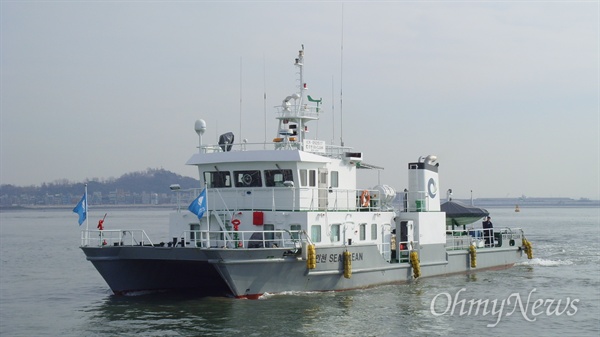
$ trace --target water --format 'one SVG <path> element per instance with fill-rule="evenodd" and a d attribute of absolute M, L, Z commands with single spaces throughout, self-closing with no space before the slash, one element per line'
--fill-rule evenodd
<path fill-rule="evenodd" d="M 599 336 L 600 329 L 600 210 L 596 208 L 526 209 L 517 214 L 511 209 L 490 209 L 495 227 L 516 226 L 524 228 L 528 239 L 533 243 L 534 260 L 524 259 L 512 269 L 418 280 L 407 284 L 384 286 L 366 290 L 339 292 L 268 295 L 259 300 L 240 300 L 228 298 L 206 298 L 167 293 L 121 297 L 113 296 L 106 284 L 79 249 L 80 236 L 76 215 L 69 210 L 35 211 L 7 211 L 0 213 L 0 336 L 92 336 L 109 335 L 132 336 L 318 336 L 326 335 L 361 336 L 509 335 L 580 336 Z M 105 228 L 144 228 L 153 240 L 160 241 L 168 237 L 167 223 L 169 210 L 93 210 L 90 227 L 108 211 Z M 487 312 L 468 312 L 469 300 L 487 300 L 489 304 Z M 526 310 L 515 309 L 518 296 Z M 457 301 L 452 312 L 452 302 L 456 295 Z M 461 298 L 465 304 L 461 314 Z M 532 309 L 536 301 L 543 303 Z M 499 305 L 504 301 L 502 312 Z"/>

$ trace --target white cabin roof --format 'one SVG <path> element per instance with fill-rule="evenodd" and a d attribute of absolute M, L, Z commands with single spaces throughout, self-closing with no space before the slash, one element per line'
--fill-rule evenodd
<path fill-rule="evenodd" d="M 225 152 L 203 153 L 195 153 L 186 163 L 186 165 L 202 165 L 209 164 L 232 163 L 265 162 L 305 162 L 326 163 L 331 161 L 331 159 L 323 156 L 298 150 L 258 150 L 256 151 L 233 151 Z"/>

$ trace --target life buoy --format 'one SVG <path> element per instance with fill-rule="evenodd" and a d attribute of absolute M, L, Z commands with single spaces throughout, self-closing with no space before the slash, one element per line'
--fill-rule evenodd
<path fill-rule="evenodd" d="M 360 197 L 360 203 L 361 207 L 369 207 L 370 203 L 370 194 L 367 190 L 363 190 Z"/>

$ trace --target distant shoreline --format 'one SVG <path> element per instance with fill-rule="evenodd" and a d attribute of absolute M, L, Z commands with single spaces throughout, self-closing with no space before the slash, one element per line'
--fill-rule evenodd
<path fill-rule="evenodd" d="M 95 209 L 171 209 L 175 210 L 178 206 L 174 204 L 150 205 L 135 204 L 125 204 L 121 205 L 90 205 L 88 210 L 92 211 Z M 15 210 L 72 210 L 76 205 L 54 205 L 50 206 L 44 205 L 45 206 L 22 205 L 18 205 L 14 206 L 0 206 L 0 211 Z"/>
<path fill-rule="evenodd" d="M 474 200 L 473 205 L 477 207 L 486 208 L 486 207 L 503 208 L 515 208 L 517 207 L 521 209 L 528 208 L 600 208 L 600 200 L 577 200 L 571 199 L 531 198 L 533 199 L 517 200 L 513 200 L 509 199 L 505 200 L 499 199 L 484 199 Z M 461 202 L 467 205 L 471 205 L 471 201 L 463 199 L 452 199 L 452 200 Z"/>
<path fill-rule="evenodd" d="M 96 209 L 100 209 L 104 210 L 109 209 L 166 209 L 177 210 L 177 204 L 146 205 L 140 204 L 124 204 L 122 205 L 90 205 L 90 211 L 94 211 Z M 519 205 L 519 209 L 546 208 L 600 208 L 600 201 L 579 202 L 575 202 L 567 204 L 540 204 L 530 205 L 524 204 Z M 17 205 L 13 206 L 0 206 L 0 211 L 32 211 L 55 210 L 72 210 L 75 205 L 63 205 L 43 206 L 21 205 Z M 485 207 L 498 208 L 515 208 L 515 204 L 474 203 L 476 207 L 487 208 Z M 186 205 L 182 205 L 179 209 L 187 209 Z"/>

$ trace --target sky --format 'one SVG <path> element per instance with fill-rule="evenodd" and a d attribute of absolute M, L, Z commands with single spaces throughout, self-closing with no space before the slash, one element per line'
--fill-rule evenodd
<path fill-rule="evenodd" d="M 275 106 L 296 90 L 296 69 L 292 63 L 302 45 L 305 49 L 304 79 L 313 98 L 323 98 L 324 115 L 311 126 L 311 137 L 353 147 L 370 164 L 386 168 L 382 171 L 361 170 L 359 180 L 361 188 L 383 183 L 401 191 L 408 186 L 407 164 L 431 153 L 438 156 L 441 190 L 452 189 L 454 198 L 506 197 L 563 197 L 600 199 L 600 139 L 599 4 L 595 1 L 346 1 L 280 1 L 4 1 L 0 1 L 1 29 L 0 183 L 27 186 L 49 182 L 115 178 L 127 173 L 160 167 L 190 177 L 197 177 L 197 169 L 184 164 L 199 146 L 193 123 L 200 118 L 208 123 L 203 143 L 217 143 L 218 135 L 229 131 L 251 143 L 276 137 Z"/>

